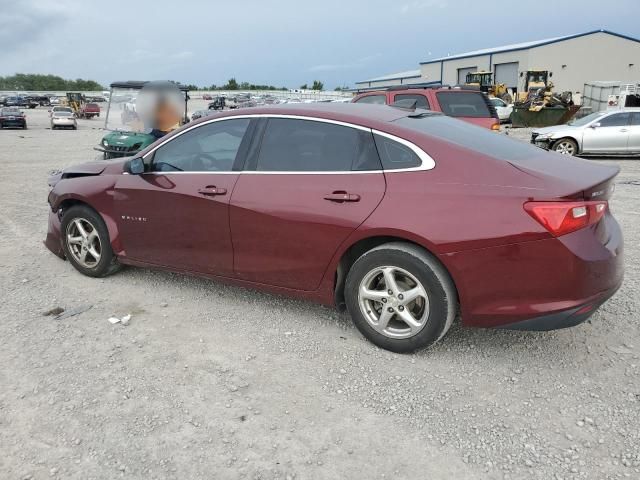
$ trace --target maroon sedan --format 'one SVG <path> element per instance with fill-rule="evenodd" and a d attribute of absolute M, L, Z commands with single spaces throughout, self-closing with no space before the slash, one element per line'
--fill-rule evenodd
<path fill-rule="evenodd" d="M 444 336 L 458 313 L 466 326 L 545 330 L 573 326 L 585 320 L 620 287 L 623 275 L 621 230 L 607 207 L 618 168 L 551 153 L 438 113 L 422 110 L 408 111 L 387 106 L 327 103 L 257 108 L 205 117 L 164 137 L 133 158 L 86 164 L 66 170 L 50 178 L 48 248 L 86 275 L 98 277 L 113 273 L 122 265 L 155 267 L 205 276 L 347 308 L 359 330 L 372 342 L 391 351 L 405 352 L 428 346 Z"/>

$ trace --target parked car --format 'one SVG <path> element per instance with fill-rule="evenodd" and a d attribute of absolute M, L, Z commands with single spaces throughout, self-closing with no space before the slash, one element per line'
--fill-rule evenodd
<path fill-rule="evenodd" d="M 360 331 L 372 342 L 391 351 L 406 352 L 427 346 L 443 337 L 458 314 L 466 326 L 544 330 L 568 327 L 583 322 L 620 287 L 623 275 L 622 231 L 607 206 L 619 167 L 553 155 L 526 143 L 426 110 L 411 111 L 375 105 L 320 103 L 257 108 L 202 118 L 155 142 L 133 158 L 87 163 L 51 176 L 49 227 L 45 245 L 85 275 L 102 278 L 124 265 L 148 266 L 192 273 L 346 308 Z"/>
<path fill-rule="evenodd" d="M 9 96 L 5 98 L 4 103 L 5 106 L 21 107 L 28 108 L 32 109 L 37 107 L 39 103 L 32 101 L 29 97 L 19 96 Z"/>
<path fill-rule="evenodd" d="M 640 108 L 627 108 L 627 109 L 602 112 L 596 112 L 564 125 L 552 126 L 533 130 L 530 141 L 537 146 L 545 149 L 568 155 L 622 155 L 627 156 L 640 155 Z"/>
<path fill-rule="evenodd" d="M 91 119 L 91 118 L 100 116 L 100 106 L 96 103 L 86 103 L 81 106 L 78 117 L 82 118 Z"/>
<path fill-rule="evenodd" d="M 29 102 L 30 102 L 30 105 L 34 105 L 34 106 L 30 108 L 35 108 L 35 106 L 50 106 L 50 100 L 48 96 L 44 95 L 33 95 L 26 97 Z"/>
<path fill-rule="evenodd" d="M 58 128 L 70 128 L 76 130 L 77 128 L 77 122 L 76 118 L 72 112 L 64 111 L 56 111 L 52 112 L 51 121 L 51 129 L 54 130 Z"/>
<path fill-rule="evenodd" d="M 26 129 L 27 127 L 26 116 L 19 108 L 15 107 L 2 107 L 0 110 L 0 129 L 5 128 L 19 128 Z"/>
<path fill-rule="evenodd" d="M 59 105 L 61 101 L 61 98 L 56 96 L 53 96 L 49 97 L 50 106 Z"/>
<path fill-rule="evenodd" d="M 208 116 L 213 115 L 217 113 L 215 110 L 208 109 L 206 110 L 200 110 L 196 111 L 192 114 L 191 121 L 195 120 Z"/>
<path fill-rule="evenodd" d="M 443 87 L 423 87 L 419 85 L 411 86 L 405 86 L 391 87 L 386 90 L 380 90 L 362 93 L 354 97 L 352 103 L 412 105 L 418 108 L 441 112 L 448 116 L 454 117 L 493 130 L 500 130 L 500 124 L 496 110 L 485 93 L 474 89 L 467 89 Z"/>
<path fill-rule="evenodd" d="M 73 116 L 74 112 L 71 107 L 56 105 L 58 106 L 54 106 L 49 110 L 48 110 L 50 119 L 55 114 L 59 112 L 68 112 L 72 114 Z"/>
<path fill-rule="evenodd" d="M 213 100 L 213 96 L 210 94 L 203 94 L 202 97 L 203 100 Z"/>
<path fill-rule="evenodd" d="M 510 119 L 513 109 L 513 104 L 509 104 L 503 100 L 499 98 L 495 97 L 489 97 L 489 100 L 495 109 L 498 116 L 499 122 L 506 122 L 510 121 Z"/>

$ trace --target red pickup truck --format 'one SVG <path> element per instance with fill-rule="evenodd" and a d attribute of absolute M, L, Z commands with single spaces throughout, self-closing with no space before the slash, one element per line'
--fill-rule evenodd
<path fill-rule="evenodd" d="M 93 117 L 100 117 L 100 108 L 98 104 L 94 103 L 85 103 L 81 108 L 78 115 L 80 118 L 84 118 L 89 119 Z"/>
<path fill-rule="evenodd" d="M 500 124 L 497 113 L 486 94 L 478 90 L 444 87 L 426 87 L 406 85 L 393 87 L 383 90 L 370 91 L 357 95 L 351 102 L 356 103 L 368 103 L 394 105 L 412 105 L 416 108 L 423 108 L 438 112 L 493 130 L 500 130 Z"/>

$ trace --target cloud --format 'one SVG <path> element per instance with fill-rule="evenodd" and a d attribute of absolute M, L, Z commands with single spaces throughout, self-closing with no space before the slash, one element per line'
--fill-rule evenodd
<path fill-rule="evenodd" d="M 405 4 L 401 6 L 400 11 L 403 15 L 414 11 L 421 10 L 425 10 L 431 8 L 444 8 L 448 7 L 448 0 L 417 0 Z"/>
<path fill-rule="evenodd" d="M 0 37 L 0 58 L 14 54 L 28 46 L 39 43 L 42 37 L 54 28 L 62 28 L 69 18 L 68 14 L 54 4 L 33 0 L 14 1 L 8 0 L 0 0 Z"/>
<path fill-rule="evenodd" d="M 353 62 L 336 64 L 321 64 L 310 67 L 306 70 L 309 72 L 328 72 L 355 69 L 365 66 L 381 56 L 378 54 L 374 54 L 376 55 L 371 55 L 354 60 Z"/>

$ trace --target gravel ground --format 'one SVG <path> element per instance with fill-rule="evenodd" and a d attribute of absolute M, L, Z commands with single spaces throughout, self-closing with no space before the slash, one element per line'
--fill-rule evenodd
<path fill-rule="evenodd" d="M 586 323 L 565 331 L 534 333 L 454 328 L 435 348 L 412 355 L 397 355 L 378 349 L 360 337 L 348 318 L 328 308 L 176 274 L 130 268 L 106 279 L 88 279 L 45 249 L 47 172 L 93 158 L 92 148 L 101 137 L 101 119 L 79 120 L 79 131 L 49 131 L 46 110 L 28 111 L 29 130 L 0 131 L 0 200 L 0 289 L 3 293 L 0 318 L 0 479 L 112 479 L 116 478 L 173 479 L 327 479 L 331 478 L 582 479 L 640 478 L 640 335 L 637 325 L 640 302 L 640 161 L 615 160 L 622 168 L 612 208 L 626 235 L 626 278 L 622 289 Z M 57 320 L 42 314 L 55 307 L 70 309 L 92 306 L 78 316 Z M 109 316 L 133 314 L 129 326 L 108 323 Z M 513 130 L 511 135 L 526 140 L 529 132 Z"/>

